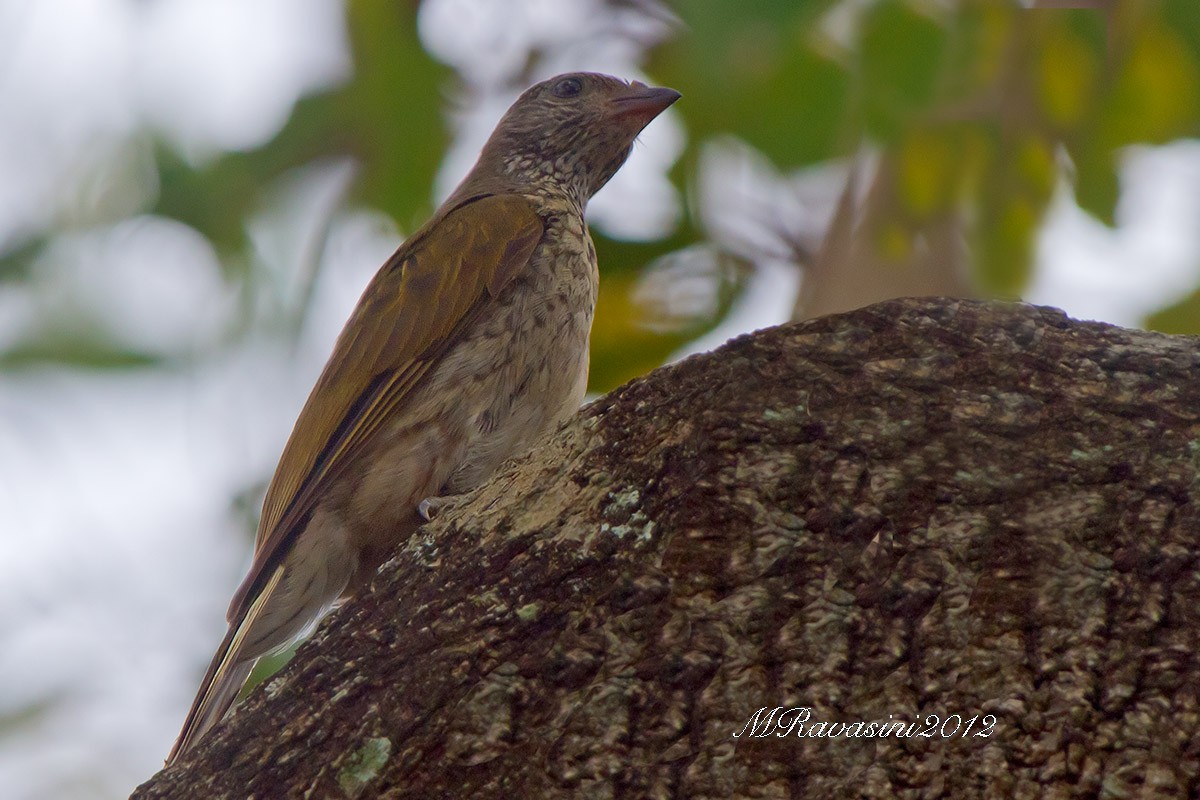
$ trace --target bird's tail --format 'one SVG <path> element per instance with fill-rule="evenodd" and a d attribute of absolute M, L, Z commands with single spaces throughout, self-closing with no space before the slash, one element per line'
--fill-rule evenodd
<path fill-rule="evenodd" d="M 244 653 L 248 633 L 258 619 L 279 582 L 284 570 L 281 564 L 275 570 L 270 579 L 241 618 L 232 622 L 212 660 L 186 718 L 180 734 L 166 761 L 168 766 L 201 740 L 205 734 L 223 718 L 244 684 L 260 653 Z"/>

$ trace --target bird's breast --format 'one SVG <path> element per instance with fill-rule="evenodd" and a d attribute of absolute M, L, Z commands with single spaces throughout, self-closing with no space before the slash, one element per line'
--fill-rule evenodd
<path fill-rule="evenodd" d="M 598 289 L 598 275 L 594 249 L 580 213 L 567 204 L 549 208 L 543 215 L 546 232 L 527 265 L 480 314 L 431 375 L 429 397 L 451 398 L 454 408 L 439 410 L 453 419 L 454 439 L 461 443 L 449 460 L 454 464 L 441 489 L 452 494 L 468 490 L 486 479 L 501 462 L 526 450 L 538 437 L 560 424 L 580 406 L 586 388 L 589 336 Z"/>

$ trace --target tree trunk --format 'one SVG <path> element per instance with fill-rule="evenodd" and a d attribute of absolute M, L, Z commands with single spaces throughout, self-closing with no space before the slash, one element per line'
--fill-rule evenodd
<path fill-rule="evenodd" d="M 757 333 L 639 379 L 590 405 L 564 429 L 406 542 L 367 592 L 334 613 L 291 662 L 191 755 L 137 789 L 136 798 L 576 798 L 1197 796 L 1200 791 L 1200 575 L 1196 494 L 1200 471 L 1200 357 L 1195 341 L 1069 320 L 1057 310 L 924 298 L 898 301 Z"/>

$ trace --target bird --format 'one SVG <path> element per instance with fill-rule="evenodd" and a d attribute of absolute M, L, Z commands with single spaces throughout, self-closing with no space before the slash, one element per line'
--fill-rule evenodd
<path fill-rule="evenodd" d="M 447 499 L 477 487 L 503 462 L 522 453 L 572 415 L 582 403 L 587 383 L 589 338 L 599 280 L 596 252 L 584 217 L 588 201 L 622 167 L 642 129 L 682 96 L 677 91 L 591 72 L 575 72 L 540 81 L 523 92 L 502 117 L 467 175 L 425 224 L 404 241 L 370 281 L 339 337 L 291 432 L 265 496 L 250 569 L 232 598 L 227 614 L 228 630 L 212 659 L 167 761 L 168 766 L 195 747 L 225 716 L 259 657 L 279 650 L 298 639 L 331 608 L 362 590 L 385 559 Z"/>

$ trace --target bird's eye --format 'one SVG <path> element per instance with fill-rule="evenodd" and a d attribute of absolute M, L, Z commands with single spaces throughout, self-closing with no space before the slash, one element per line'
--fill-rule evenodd
<path fill-rule="evenodd" d="M 577 96 L 582 90 L 582 83 L 578 78 L 568 77 L 557 82 L 552 89 L 554 95 L 561 98 L 567 98 Z"/>

